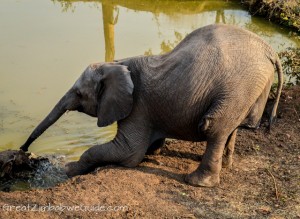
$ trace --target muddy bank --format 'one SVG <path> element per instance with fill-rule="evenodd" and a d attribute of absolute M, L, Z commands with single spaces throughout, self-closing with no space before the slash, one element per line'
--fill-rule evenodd
<path fill-rule="evenodd" d="M 241 0 L 242 4 L 249 10 L 252 15 L 259 15 L 265 17 L 270 20 L 283 25 L 289 27 L 298 32 L 299 35 L 300 31 L 300 1 L 298 0 L 291 0 L 287 1 L 277 0 Z"/>
<path fill-rule="evenodd" d="M 239 130 L 233 167 L 229 169 L 223 169 L 221 175 L 221 184 L 215 188 L 202 188 L 190 186 L 184 183 L 184 175 L 194 170 L 200 161 L 206 145 L 201 143 L 178 141 L 169 141 L 163 149 L 160 155 L 148 156 L 140 166 L 132 169 L 115 166 L 109 166 L 100 168 L 92 174 L 73 178 L 53 188 L 10 193 L 0 192 L 0 204 L 1 218 L 132 218 L 159 218 L 163 217 L 194 218 L 300 218 L 300 192 L 299 182 L 300 172 L 299 168 L 300 158 L 300 87 L 294 87 L 289 90 L 284 90 L 279 107 L 279 117 L 271 132 L 267 132 L 267 122 L 263 121 L 261 128 L 255 131 L 247 130 Z M 21 206 L 17 211 L 16 206 Z"/>

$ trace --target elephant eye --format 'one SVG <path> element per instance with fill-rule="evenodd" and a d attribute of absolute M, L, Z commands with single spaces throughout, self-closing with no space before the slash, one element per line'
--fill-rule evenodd
<path fill-rule="evenodd" d="M 76 92 L 77 96 L 81 98 L 82 97 L 82 93 L 78 90 Z"/>

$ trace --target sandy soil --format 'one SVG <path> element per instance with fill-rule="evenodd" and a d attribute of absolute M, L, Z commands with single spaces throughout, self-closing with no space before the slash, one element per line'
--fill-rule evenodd
<path fill-rule="evenodd" d="M 261 128 L 257 130 L 239 130 L 233 167 L 229 169 L 223 169 L 221 175 L 221 182 L 219 186 L 214 188 L 205 188 L 189 186 L 183 180 L 185 175 L 197 167 L 205 148 L 205 143 L 200 143 L 177 141 L 168 141 L 161 154 L 148 156 L 140 166 L 132 169 L 115 166 L 103 167 L 90 174 L 73 178 L 53 188 L 42 190 L 21 191 L 8 193 L 0 192 L 0 218 L 300 218 L 300 105 L 300 87 L 295 87 L 290 90 L 285 90 L 282 96 L 279 111 L 279 117 L 271 132 L 268 132 L 264 120 Z M 123 209 L 105 210 L 110 206 L 127 206 Z M 80 208 L 82 209 L 66 209 L 66 206 Z M 18 205 L 20 209 L 16 209 Z"/>

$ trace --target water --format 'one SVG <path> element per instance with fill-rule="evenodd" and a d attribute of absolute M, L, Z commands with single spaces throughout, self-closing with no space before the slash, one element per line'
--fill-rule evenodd
<path fill-rule="evenodd" d="M 249 29 L 262 37 L 278 51 L 291 46 L 300 46 L 299 42 L 289 36 L 289 32 L 274 24 L 260 18 L 251 17 L 239 4 L 221 1 L 130 0 L 100 1 L 14 0 L 0 0 L 0 151 L 8 149 L 17 149 L 27 138 L 36 125 L 42 120 L 60 98 L 72 85 L 88 64 L 105 60 L 110 61 L 115 59 L 144 54 L 157 54 L 167 52 L 189 33 L 195 29 L 210 24 L 218 22 L 233 24 Z M 103 143 L 113 138 L 116 130 L 116 124 L 105 128 L 98 128 L 95 119 L 80 113 L 69 112 L 50 128 L 30 147 L 30 151 L 39 155 L 50 154 L 63 155 L 68 160 L 75 160 L 88 148 L 97 143 Z"/>
<path fill-rule="evenodd" d="M 28 187 L 33 188 L 47 188 L 52 187 L 58 184 L 59 183 L 66 181 L 68 178 L 64 169 L 65 157 L 63 156 L 48 156 L 49 160 L 45 160 L 41 162 L 36 171 L 33 178 L 31 178 L 27 181 L 26 182 L 28 183 Z M 22 183 L 20 187 L 21 189 L 24 185 Z M 15 189 L 18 190 L 18 188 Z"/>

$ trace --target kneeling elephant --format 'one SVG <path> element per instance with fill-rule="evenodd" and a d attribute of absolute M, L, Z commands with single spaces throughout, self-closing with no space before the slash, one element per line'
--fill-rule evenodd
<path fill-rule="evenodd" d="M 219 176 L 222 164 L 229 167 L 232 163 L 232 156 L 238 126 L 244 126 L 254 128 L 258 126 L 273 82 L 275 69 L 278 73 L 278 85 L 277 94 L 270 120 L 270 125 L 275 117 L 282 87 L 283 78 L 281 64 L 275 51 L 260 38 L 251 32 L 230 25 L 209 25 L 192 32 L 170 52 L 162 55 L 133 57 L 109 63 L 100 63 L 89 65 L 73 86 L 61 99 L 50 113 L 36 128 L 22 147 L 24 151 L 28 150 L 29 145 L 54 123 L 68 110 L 75 110 L 98 118 L 97 126 L 101 127 L 109 125 L 117 120 L 118 126 L 116 137 L 110 142 L 92 147 L 83 153 L 79 161 L 69 163 L 65 166 L 69 177 L 87 173 L 102 165 L 117 164 L 129 167 L 135 167 L 141 162 L 147 152 L 153 152 L 163 145 L 166 137 L 191 141 L 207 141 L 207 147 L 201 163 L 197 169 L 186 177 L 186 181 L 193 185 L 211 187 L 219 183 Z"/>

